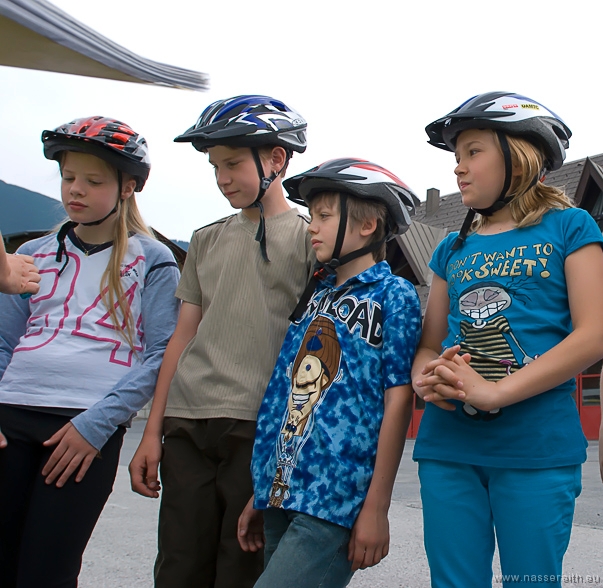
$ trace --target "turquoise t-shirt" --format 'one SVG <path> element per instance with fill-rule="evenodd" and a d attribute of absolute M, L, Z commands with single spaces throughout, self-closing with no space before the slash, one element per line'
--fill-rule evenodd
<path fill-rule="evenodd" d="M 572 209 L 548 211 L 539 224 L 494 235 L 470 234 L 460 249 L 452 252 L 451 247 L 458 233 L 449 234 L 434 252 L 430 266 L 436 274 L 447 282 L 450 301 L 447 336 L 442 345 L 444 349 L 456 344 L 472 355 L 471 365 L 487 380 L 496 381 L 524 367 L 567 337 L 572 328 L 564 266 L 567 257 L 586 244 L 603 242 L 601 232 L 593 219 L 584 209 Z M 422 419 L 413 455 L 414 459 L 432 459 L 486 466 L 517 468 L 548 468 L 583 463 L 586 458 L 586 444 L 575 402 L 571 395 L 575 388 L 574 378 L 544 393 L 489 413 L 458 401 L 455 411 L 446 411 L 428 403 Z"/>
<path fill-rule="evenodd" d="M 381 262 L 335 288 L 333 279 L 327 279 L 318 286 L 301 321 L 289 328 L 259 412 L 252 464 L 256 509 L 272 507 L 301 512 L 348 528 L 352 527 L 366 496 L 372 477 L 380 428 L 384 410 L 384 390 L 411 383 L 411 367 L 421 331 L 421 312 L 419 299 L 411 283 L 392 275 L 388 263 Z"/>

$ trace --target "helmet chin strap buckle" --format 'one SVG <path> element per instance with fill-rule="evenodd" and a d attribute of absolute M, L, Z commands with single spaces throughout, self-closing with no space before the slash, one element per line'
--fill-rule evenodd
<path fill-rule="evenodd" d="M 264 191 L 264 192 L 268 190 L 273 181 L 274 178 L 270 177 L 262 177 L 260 181 L 260 190 Z"/>

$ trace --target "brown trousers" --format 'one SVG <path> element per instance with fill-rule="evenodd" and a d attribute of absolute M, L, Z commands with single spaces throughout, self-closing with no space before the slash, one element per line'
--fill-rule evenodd
<path fill-rule="evenodd" d="M 237 538 L 237 520 L 253 492 L 250 467 L 256 422 L 225 418 L 205 419 L 189 419 L 166 417 L 164 423 L 163 455 L 160 467 L 162 494 L 159 519 L 158 555 L 155 566 L 155 588 L 252 588 L 263 569 L 263 553 L 246 553 L 241 550 Z"/>

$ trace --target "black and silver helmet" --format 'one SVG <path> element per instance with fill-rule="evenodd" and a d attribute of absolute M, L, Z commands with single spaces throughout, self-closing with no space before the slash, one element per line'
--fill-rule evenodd
<path fill-rule="evenodd" d="M 560 168 L 565 158 L 565 151 L 569 146 L 569 138 L 573 134 L 561 118 L 545 106 L 525 96 L 507 92 L 490 92 L 473 97 L 445 116 L 429 124 L 425 129 L 429 137 L 429 143 L 439 148 L 454 152 L 456 140 L 460 132 L 469 129 L 487 129 L 499 130 L 510 135 L 523 137 L 541 149 L 545 156 L 545 168 L 550 171 Z"/>
<path fill-rule="evenodd" d="M 298 204 L 307 206 L 314 195 L 319 192 L 330 191 L 347 193 L 358 198 L 377 201 L 385 205 L 388 212 L 387 240 L 404 233 L 411 224 L 410 216 L 414 215 L 415 207 L 419 204 L 419 200 L 409 187 L 391 172 L 375 163 L 355 158 L 342 158 L 331 160 L 287 180 L 282 184 L 288 193 L 288 198 Z"/>

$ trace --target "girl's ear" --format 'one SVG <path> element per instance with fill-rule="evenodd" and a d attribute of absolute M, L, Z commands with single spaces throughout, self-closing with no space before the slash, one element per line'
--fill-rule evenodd
<path fill-rule="evenodd" d="M 514 164 L 511 171 L 512 177 L 519 177 L 523 175 L 523 171 L 521 165 L 517 164 Z"/>
<path fill-rule="evenodd" d="M 121 199 L 125 200 L 129 198 L 134 194 L 136 186 L 136 180 L 133 178 L 126 179 L 125 177 L 122 184 Z"/>
<path fill-rule="evenodd" d="M 378 219 L 374 218 L 364 220 L 360 229 L 360 236 L 367 237 L 374 233 L 377 227 L 377 220 Z"/>

